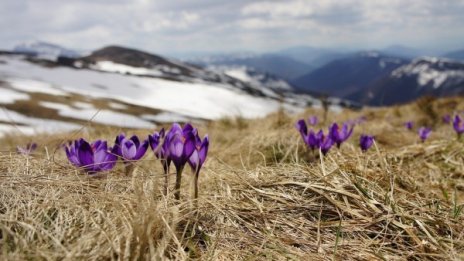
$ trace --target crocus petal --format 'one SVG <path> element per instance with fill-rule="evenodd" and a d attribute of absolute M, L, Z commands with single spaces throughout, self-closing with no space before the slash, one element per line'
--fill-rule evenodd
<path fill-rule="evenodd" d="M 102 149 L 94 152 L 93 160 L 94 164 L 99 164 L 106 161 L 107 153 L 107 151 Z"/>
<path fill-rule="evenodd" d="M 68 159 L 71 163 L 73 165 L 77 167 L 81 167 L 79 166 L 81 165 L 77 156 L 75 152 L 71 149 L 69 149 L 66 145 L 65 148 L 66 155 Z"/>
<path fill-rule="evenodd" d="M 134 160 L 138 160 L 142 158 L 146 152 L 148 148 L 148 142 L 149 144 L 148 140 L 144 140 L 140 147 L 137 150 L 137 152 L 135 156 L 134 155 Z"/>
<path fill-rule="evenodd" d="M 333 123 L 329 129 L 329 132 L 328 136 L 334 141 L 340 140 L 339 139 L 339 128 L 338 124 L 334 123 Z"/>
<path fill-rule="evenodd" d="M 182 133 L 182 128 L 178 123 L 174 123 L 171 128 L 169 132 L 170 133 L 173 135 L 177 133 Z"/>
<path fill-rule="evenodd" d="M 121 143 L 125 138 L 124 134 L 121 134 L 117 136 L 115 140 L 115 144 L 112 150 L 113 153 L 121 157 L 122 157 Z"/>
<path fill-rule="evenodd" d="M 121 149 L 123 158 L 128 160 L 132 160 L 136 154 L 137 150 L 136 146 L 132 140 L 124 140 L 122 144 L 122 148 Z"/>
<path fill-rule="evenodd" d="M 183 159 L 187 160 L 191 155 L 196 148 L 196 144 L 195 137 L 191 131 L 184 136 L 185 140 L 184 142 L 183 151 L 182 155 Z"/>
<path fill-rule="evenodd" d="M 160 136 L 159 134 L 155 132 L 153 135 L 149 135 L 148 138 L 149 144 L 151 148 L 153 151 L 156 150 L 159 144 L 160 140 Z"/>
<path fill-rule="evenodd" d="M 177 158 L 180 158 L 182 155 L 184 145 L 180 137 L 179 136 L 181 135 L 176 135 L 171 139 L 170 146 L 170 155 Z"/>
<path fill-rule="evenodd" d="M 304 140 L 308 132 L 307 126 L 304 120 L 303 119 L 299 119 L 301 120 L 298 120 L 295 126 L 300 133 L 300 135 L 301 135 Z"/>
<path fill-rule="evenodd" d="M 209 147 L 209 139 L 208 135 L 206 135 L 202 143 L 199 151 L 200 165 L 203 165 L 206 159 Z"/>
<path fill-rule="evenodd" d="M 189 158 L 188 163 L 189 161 L 189 164 L 194 171 L 198 170 L 197 169 L 200 165 L 200 159 L 199 154 L 197 150 L 195 150 Z"/>
<path fill-rule="evenodd" d="M 100 169 L 103 171 L 111 170 L 115 165 L 117 160 L 117 156 L 111 153 L 106 153 L 106 156 L 104 162 L 100 165 Z"/>
<path fill-rule="evenodd" d="M 135 135 L 134 135 L 129 139 L 132 140 L 136 147 L 137 149 L 140 145 L 140 142 L 138 137 Z"/>
<path fill-rule="evenodd" d="M 86 166 L 91 167 L 93 164 L 93 152 L 91 147 L 90 144 L 85 141 L 82 141 L 77 152 L 77 156 L 79 160 L 81 167 L 85 167 Z"/>
<path fill-rule="evenodd" d="M 194 131 L 194 130 L 193 126 L 189 123 L 186 123 L 184 126 L 183 130 L 182 128 L 182 132 L 185 136 L 185 133 Z"/>

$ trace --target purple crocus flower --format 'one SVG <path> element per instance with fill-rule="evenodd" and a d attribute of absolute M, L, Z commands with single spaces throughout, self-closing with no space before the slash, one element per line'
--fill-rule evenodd
<path fill-rule="evenodd" d="M 295 126 L 299 132 L 301 136 L 304 141 L 306 140 L 306 136 L 308 135 L 308 129 L 306 123 L 303 119 L 299 119 L 301 120 L 298 120 Z"/>
<path fill-rule="evenodd" d="M 318 124 L 319 121 L 317 116 L 310 116 L 308 120 L 309 125 L 310 125 L 314 126 Z"/>
<path fill-rule="evenodd" d="M 365 152 L 373 145 L 374 141 L 374 136 L 371 136 L 362 134 L 360 137 L 360 147 L 363 152 Z"/>
<path fill-rule="evenodd" d="M 165 131 L 163 127 L 159 132 L 155 132 L 151 135 L 148 136 L 149 144 L 156 157 L 156 158 L 160 159 L 164 172 L 164 194 L 166 197 L 168 193 L 169 175 L 169 169 L 171 161 L 170 160 L 168 156 L 168 147 L 169 147 L 165 137 Z M 163 143 L 161 143 L 162 138 L 163 139 Z"/>
<path fill-rule="evenodd" d="M 158 132 L 154 132 L 153 134 L 148 136 L 149 145 L 152 150 L 157 158 L 160 159 L 166 159 L 165 154 L 166 156 L 166 154 L 162 147 L 164 146 L 159 146 L 160 142 L 161 144 L 161 139 L 164 139 L 165 135 L 165 132 L 163 127 L 158 134 Z"/>
<path fill-rule="evenodd" d="M 444 115 L 443 114 L 442 119 L 443 123 L 448 124 L 452 123 L 451 122 L 451 116 L 448 114 Z"/>
<path fill-rule="evenodd" d="M 338 148 L 340 148 L 341 144 L 348 139 L 351 135 L 353 131 L 354 126 L 348 127 L 348 124 L 344 123 L 341 130 L 339 130 L 339 127 L 337 123 L 333 123 L 331 127 L 329 129 L 329 136 L 332 140 L 332 141 L 336 143 Z"/>
<path fill-rule="evenodd" d="M 196 132 L 195 137 L 195 149 L 192 154 L 189 158 L 188 162 L 192 169 L 195 173 L 194 186 L 195 190 L 194 191 L 194 198 L 197 199 L 198 197 L 198 182 L 199 174 L 200 170 L 206 159 L 208 151 L 209 145 L 209 140 L 208 135 L 205 135 L 205 136 L 202 142 L 200 138 Z"/>
<path fill-rule="evenodd" d="M 124 134 L 121 134 L 116 137 L 115 144 L 115 151 L 117 156 L 119 156 L 126 165 L 131 163 L 132 161 L 136 161 L 142 158 L 148 148 L 149 143 L 148 140 L 145 140 L 141 143 L 138 137 L 135 135 L 127 139 Z"/>
<path fill-rule="evenodd" d="M 170 131 L 168 136 L 169 148 L 169 157 L 175 166 L 178 171 L 183 169 L 189 158 L 195 150 L 195 136 L 193 130 L 194 130 L 190 124 L 186 124 L 183 129 L 178 124 L 174 124 Z"/>
<path fill-rule="evenodd" d="M 315 133 L 311 128 L 308 132 L 308 130 L 307 126 L 303 118 L 296 123 L 296 127 L 298 131 L 299 131 L 302 138 L 306 145 L 312 150 L 314 150 L 320 147 L 321 142 L 323 141 L 324 137 L 323 131 L 321 130 L 317 133 Z"/>
<path fill-rule="evenodd" d="M 414 126 L 414 123 L 411 121 L 407 121 L 409 122 L 405 122 L 404 125 L 408 130 L 412 130 Z"/>
<path fill-rule="evenodd" d="M 195 149 L 196 141 L 195 135 L 196 131 L 191 124 L 185 124 L 183 128 L 178 124 L 174 123 L 166 136 L 165 141 L 166 146 L 167 150 L 167 157 L 172 161 L 176 168 L 176 172 L 175 197 L 178 201 L 180 197 L 181 176 L 185 165 L 188 161 Z"/>
<path fill-rule="evenodd" d="M 28 143 L 25 147 L 19 146 L 15 147 L 17 148 L 17 152 L 20 154 L 28 156 L 32 154 L 37 148 L 37 144 L 35 143 Z"/>
<path fill-rule="evenodd" d="M 69 143 L 65 148 L 66 154 L 71 164 L 79 168 L 83 168 L 88 174 L 94 174 L 101 171 L 105 171 L 110 170 L 115 166 L 117 159 L 114 148 L 108 148 L 106 141 L 98 140 L 90 144 L 82 138 Z"/>
<path fill-rule="evenodd" d="M 333 139 L 329 136 L 325 137 L 322 137 L 322 139 L 320 145 L 320 149 L 324 156 L 327 154 L 334 144 L 335 143 Z"/>
<path fill-rule="evenodd" d="M 464 122 L 463 124 L 462 120 L 459 115 L 454 116 L 453 127 L 456 132 L 458 136 L 459 139 L 464 132 Z"/>
<path fill-rule="evenodd" d="M 419 136 L 422 142 L 426 142 L 425 141 L 429 136 L 431 132 L 431 129 L 426 127 L 421 127 L 418 131 Z"/>
<path fill-rule="evenodd" d="M 318 136 L 319 132 L 318 134 L 315 134 L 313 130 L 310 130 L 307 136 L 306 137 L 305 142 L 310 149 L 313 150 L 314 150 L 319 147 L 320 142 L 320 138 Z"/>
<path fill-rule="evenodd" d="M 133 172 L 134 168 L 133 162 L 139 160 L 143 157 L 147 150 L 149 145 L 148 140 L 145 140 L 141 143 L 138 137 L 134 135 L 128 139 L 124 134 L 121 134 L 116 137 L 114 149 L 115 153 L 123 162 L 125 166 L 126 171 L 126 175 L 130 175 Z"/>

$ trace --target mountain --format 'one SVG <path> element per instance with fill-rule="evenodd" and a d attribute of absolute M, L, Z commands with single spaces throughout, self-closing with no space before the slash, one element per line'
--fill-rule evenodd
<path fill-rule="evenodd" d="M 0 136 L 10 131 L 19 130 L 25 134 L 56 130 L 76 130 L 84 126 L 102 125 L 123 128 L 152 128 L 157 124 L 168 122 L 204 121 L 227 117 L 234 117 L 238 116 L 246 118 L 262 117 L 283 108 L 288 111 L 297 112 L 311 105 L 320 106 L 320 102 L 309 95 L 295 95 L 285 81 L 277 77 L 251 70 L 238 72 L 211 70 L 134 49 L 117 46 L 110 46 L 95 51 L 89 55 L 81 58 L 62 60 L 43 60 L 32 54 L 22 54 L 7 52 L 0 53 L 0 107 Z M 350 105 L 341 100 L 331 99 L 332 108 L 340 110 L 341 106 Z"/>
<path fill-rule="evenodd" d="M 372 83 L 369 87 L 350 96 L 346 97 L 366 104 L 375 105 L 390 105 L 408 102 L 424 95 L 429 95 L 438 97 L 464 94 L 464 63 L 462 63 L 442 58 L 426 57 L 415 59 L 415 60 L 394 70 L 388 75 Z"/>
<path fill-rule="evenodd" d="M 119 46 L 108 46 L 93 52 L 88 56 L 77 59 L 75 64 L 80 68 L 87 68 L 95 70 L 132 75 L 160 78 L 170 80 L 184 82 L 196 82 L 200 81 L 217 84 L 223 84 L 237 88 L 248 92 L 253 95 L 265 96 L 261 90 L 251 87 L 239 80 L 224 74 L 211 71 L 199 66 L 167 58 L 161 56 L 138 50 Z"/>
<path fill-rule="evenodd" d="M 265 89 L 269 89 L 278 92 L 289 92 L 293 91 L 293 87 L 288 82 L 283 79 L 271 74 L 263 72 L 260 72 L 252 68 L 249 68 L 245 66 L 211 66 L 207 69 L 220 72 L 225 74 L 236 79 L 238 79 L 245 83 L 249 84 L 258 88 Z"/>
<path fill-rule="evenodd" d="M 13 51 L 17 53 L 21 53 L 31 55 L 38 56 L 43 59 L 56 60 L 58 57 L 75 58 L 79 57 L 81 55 L 77 52 L 60 46 L 55 44 L 45 42 L 37 41 L 30 41 L 32 42 L 27 42 L 19 44 L 13 47 Z"/>
<path fill-rule="evenodd" d="M 295 60 L 310 65 L 314 68 L 320 67 L 334 60 L 339 59 L 347 55 L 346 53 L 332 50 L 328 49 L 311 47 L 307 46 L 297 46 L 278 51 L 275 55 L 279 55 L 294 59 Z"/>
<path fill-rule="evenodd" d="M 462 61 L 464 62 L 464 50 L 459 50 L 451 52 L 450 52 L 443 55 L 443 57 L 455 60 Z"/>
<path fill-rule="evenodd" d="M 235 56 L 225 55 L 205 57 L 201 59 L 190 60 L 189 62 L 199 64 L 205 66 L 209 66 L 213 65 L 220 66 L 244 66 L 262 72 L 272 74 L 287 80 L 293 79 L 302 75 L 312 70 L 314 68 L 309 65 L 281 55 L 270 54 L 254 55 L 249 54 L 247 55 L 243 55 Z"/>
<path fill-rule="evenodd" d="M 427 55 L 428 53 L 422 50 L 417 49 L 401 45 L 392 45 L 385 48 L 381 51 L 382 53 L 387 54 L 393 56 L 401 57 L 409 59 L 413 59 L 418 57 L 421 56 Z"/>
<path fill-rule="evenodd" d="M 361 92 L 372 83 L 385 76 L 390 74 L 395 69 L 407 63 L 406 59 L 384 55 L 378 52 L 370 51 L 372 52 L 360 52 L 345 58 L 333 61 L 324 66 L 309 73 L 293 81 L 292 84 L 295 85 L 297 90 L 304 93 L 310 93 L 317 92 L 326 94 L 332 96 L 343 98 L 347 97 L 354 93 Z"/>

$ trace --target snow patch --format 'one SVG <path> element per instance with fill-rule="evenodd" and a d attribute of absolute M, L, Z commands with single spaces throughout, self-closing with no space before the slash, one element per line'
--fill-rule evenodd
<path fill-rule="evenodd" d="M 82 120 L 86 120 L 97 123 L 114 126 L 132 128 L 138 128 L 143 129 L 156 127 L 152 123 L 135 116 L 131 115 L 107 110 L 87 109 L 75 109 L 67 105 L 58 103 L 48 102 L 40 102 L 39 104 L 44 107 L 57 110 L 60 116 L 72 118 Z"/>
<path fill-rule="evenodd" d="M 17 100 L 27 100 L 29 99 L 29 95 L 22 93 L 9 89 L 4 88 L 0 88 L 0 104 L 12 104 Z"/>
<path fill-rule="evenodd" d="M 65 95 L 69 94 L 57 88 L 56 85 L 36 80 L 20 78 L 7 78 L 6 81 L 15 89 L 26 92 L 33 92 L 44 93 L 52 95 L 63 96 L 67 96 Z"/>
<path fill-rule="evenodd" d="M 167 112 L 161 112 L 161 113 L 154 115 L 148 115 L 150 114 L 143 115 L 140 117 L 146 120 L 148 120 L 158 122 L 168 123 L 173 122 L 188 122 L 191 120 L 190 119 L 181 115 L 175 113 Z"/>
<path fill-rule="evenodd" d="M 430 85 L 435 89 L 447 87 L 447 83 L 453 84 L 462 83 L 464 84 L 464 65 L 462 65 L 447 59 L 432 57 L 423 57 L 415 60 L 411 63 L 400 67 L 393 71 L 391 75 L 396 78 L 400 78 L 404 76 L 412 76 L 417 78 L 417 82 L 420 87 Z"/>
<path fill-rule="evenodd" d="M 135 67 L 123 64 L 113 63 L 115 62 L 109 61 L 99 61 L 94 65 L 90 65 L 90 68 L 97 70 L 109 72 L 111 72 L 123 74 L 142 75 L 155 76 L 161 76 L 162 74 L 160 71 L 141 67 Z"/>
<path fill-rule="evenodd" d="M 26 135 L 33 135 L 39 133 L 51 133 L 59 131 L 70 131 L 79 129 L 83 126 L 77 124 L 47 119 L 42 119 L 30 117 L 24 115 L 10 110 L 4 109 L 0 109 L 0 121 L 7 122 L 11 122 L 11 124 L 0 124 L 0 136 L 13 132 L 19 132 Z"/>
<path fill-rule="evenodd" d="M 52 87 L 58 87 L 67 92 L 82 94 L 97 98 L 114 99 L 122 102 L 180 114 L 188 117 L 208 119 L 216 119 L 228 116 L 240 116 L 248 118 L 262 117 L 277 110 L 280 102 L 268 98 L 252 96 L 229 85 L 217 83 L 213 84 L 204 82 L 194 83 L 172 81 L 164 79 L 115 74 L 109 74 L 87 69 L 75 69 L 67 67 L 61 67 L 49 68 L 36 65 L 20 59 L 11 59 L 8 64 L 0 64 L 0 71 L 12 76 L 4 80 L 11 81 L 13 85 L 24 90 L 50 92 L 60 94 L 65 92 Z"/>

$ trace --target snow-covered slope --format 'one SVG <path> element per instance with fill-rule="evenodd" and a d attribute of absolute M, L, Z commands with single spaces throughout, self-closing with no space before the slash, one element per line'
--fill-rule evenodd
<path fill-rule="evenodd" d="M 445 96 L 460 95 L 464 94 L 464 64 L 459 62 L 442 58 L 428 57 L 422 57 L 414 60 L 410 63 L 401 66 L 394 70 L 388 75 L 371 84 L 367 90 L 354 94 L 355 99 L 360 100 L 372 105 L 388 105 L 407 102 L 411 101 L 423 95 L 428 95 L 440 97 Z"/>
<path fill-rule="evenodd" d="M 399 68 L 392 72 L 392 76 L 396 78 L 409 77 L 413 77 L 417 79 L 418 86 L 432 87 L 435 89 L 442 88 L 444 89 L 453 88 L 457 85 L 464 85 L 464 64 L 455 61 L 442 58 L 430 57 L 423 57 L 418 59 L 417 59 L 410 63 Z"/>
<path fill-rule="evenodd" d="M 124 127 L 147 128 L 153 127 L 157 123 L 171 120 L 187 119 L 207 120 L 230 116 L 239 116 L 248 118 L 261 117 L 277 110 L 280 105 L 280 101 L 267 95 L 253 95 L 230 84 L 209 82 L 201 80 L 197 82 L 172 80 L 167 79 L 98 71 L 90 68 L 76 68 L 60 66 L 51 67 L 33 63 L 18 55 L 2 55 L 0 59 L 0 106 L 6 108 L 9 112 L 0 111 L 3 116 L 0 120 L 3 130 L 7 129 L 11 130 L 11 120 L 28 128 L 34 127 L 36 121 L 31 121 L 32 118 L 42 118 L 46 115 L 53 115 L 59 118 L 67 129 L 74 120 L 80 122 L 92 119 L 97 124 L 106 124 Z M 297 106 L 284 101 L 284 106 L 290 110 L 301 110 Z M 93 105 L 101 101 L 111 101 L 105 108 L 99 108 Z M 123 106 L 147 108 L 136 112 L 125 110 Z M 35 106 L 28 110 L 28 115 L 22 114 L 22 106 Z M 74 105 L 73 101 L 77 96 L 81 101 Z M 43 110 L 48 113 L 33 115 Z M 112 103 L 117 106 L 108 105 Z M 10 112 L 17 110 L 14 114 Z"/>
<path fill-rule="evenodd" d="M 26 42 L 18 44 L 13 48 L 13 52 L 35 55 L 39 57 L 39 58 L 51 60 L 55 60 L 59 57 L 76 58 L 80 56 L 78 52 L 68 49 L 62 47 L 58 45 L 39 41 L 29 41 L 31 42 Z"/>

